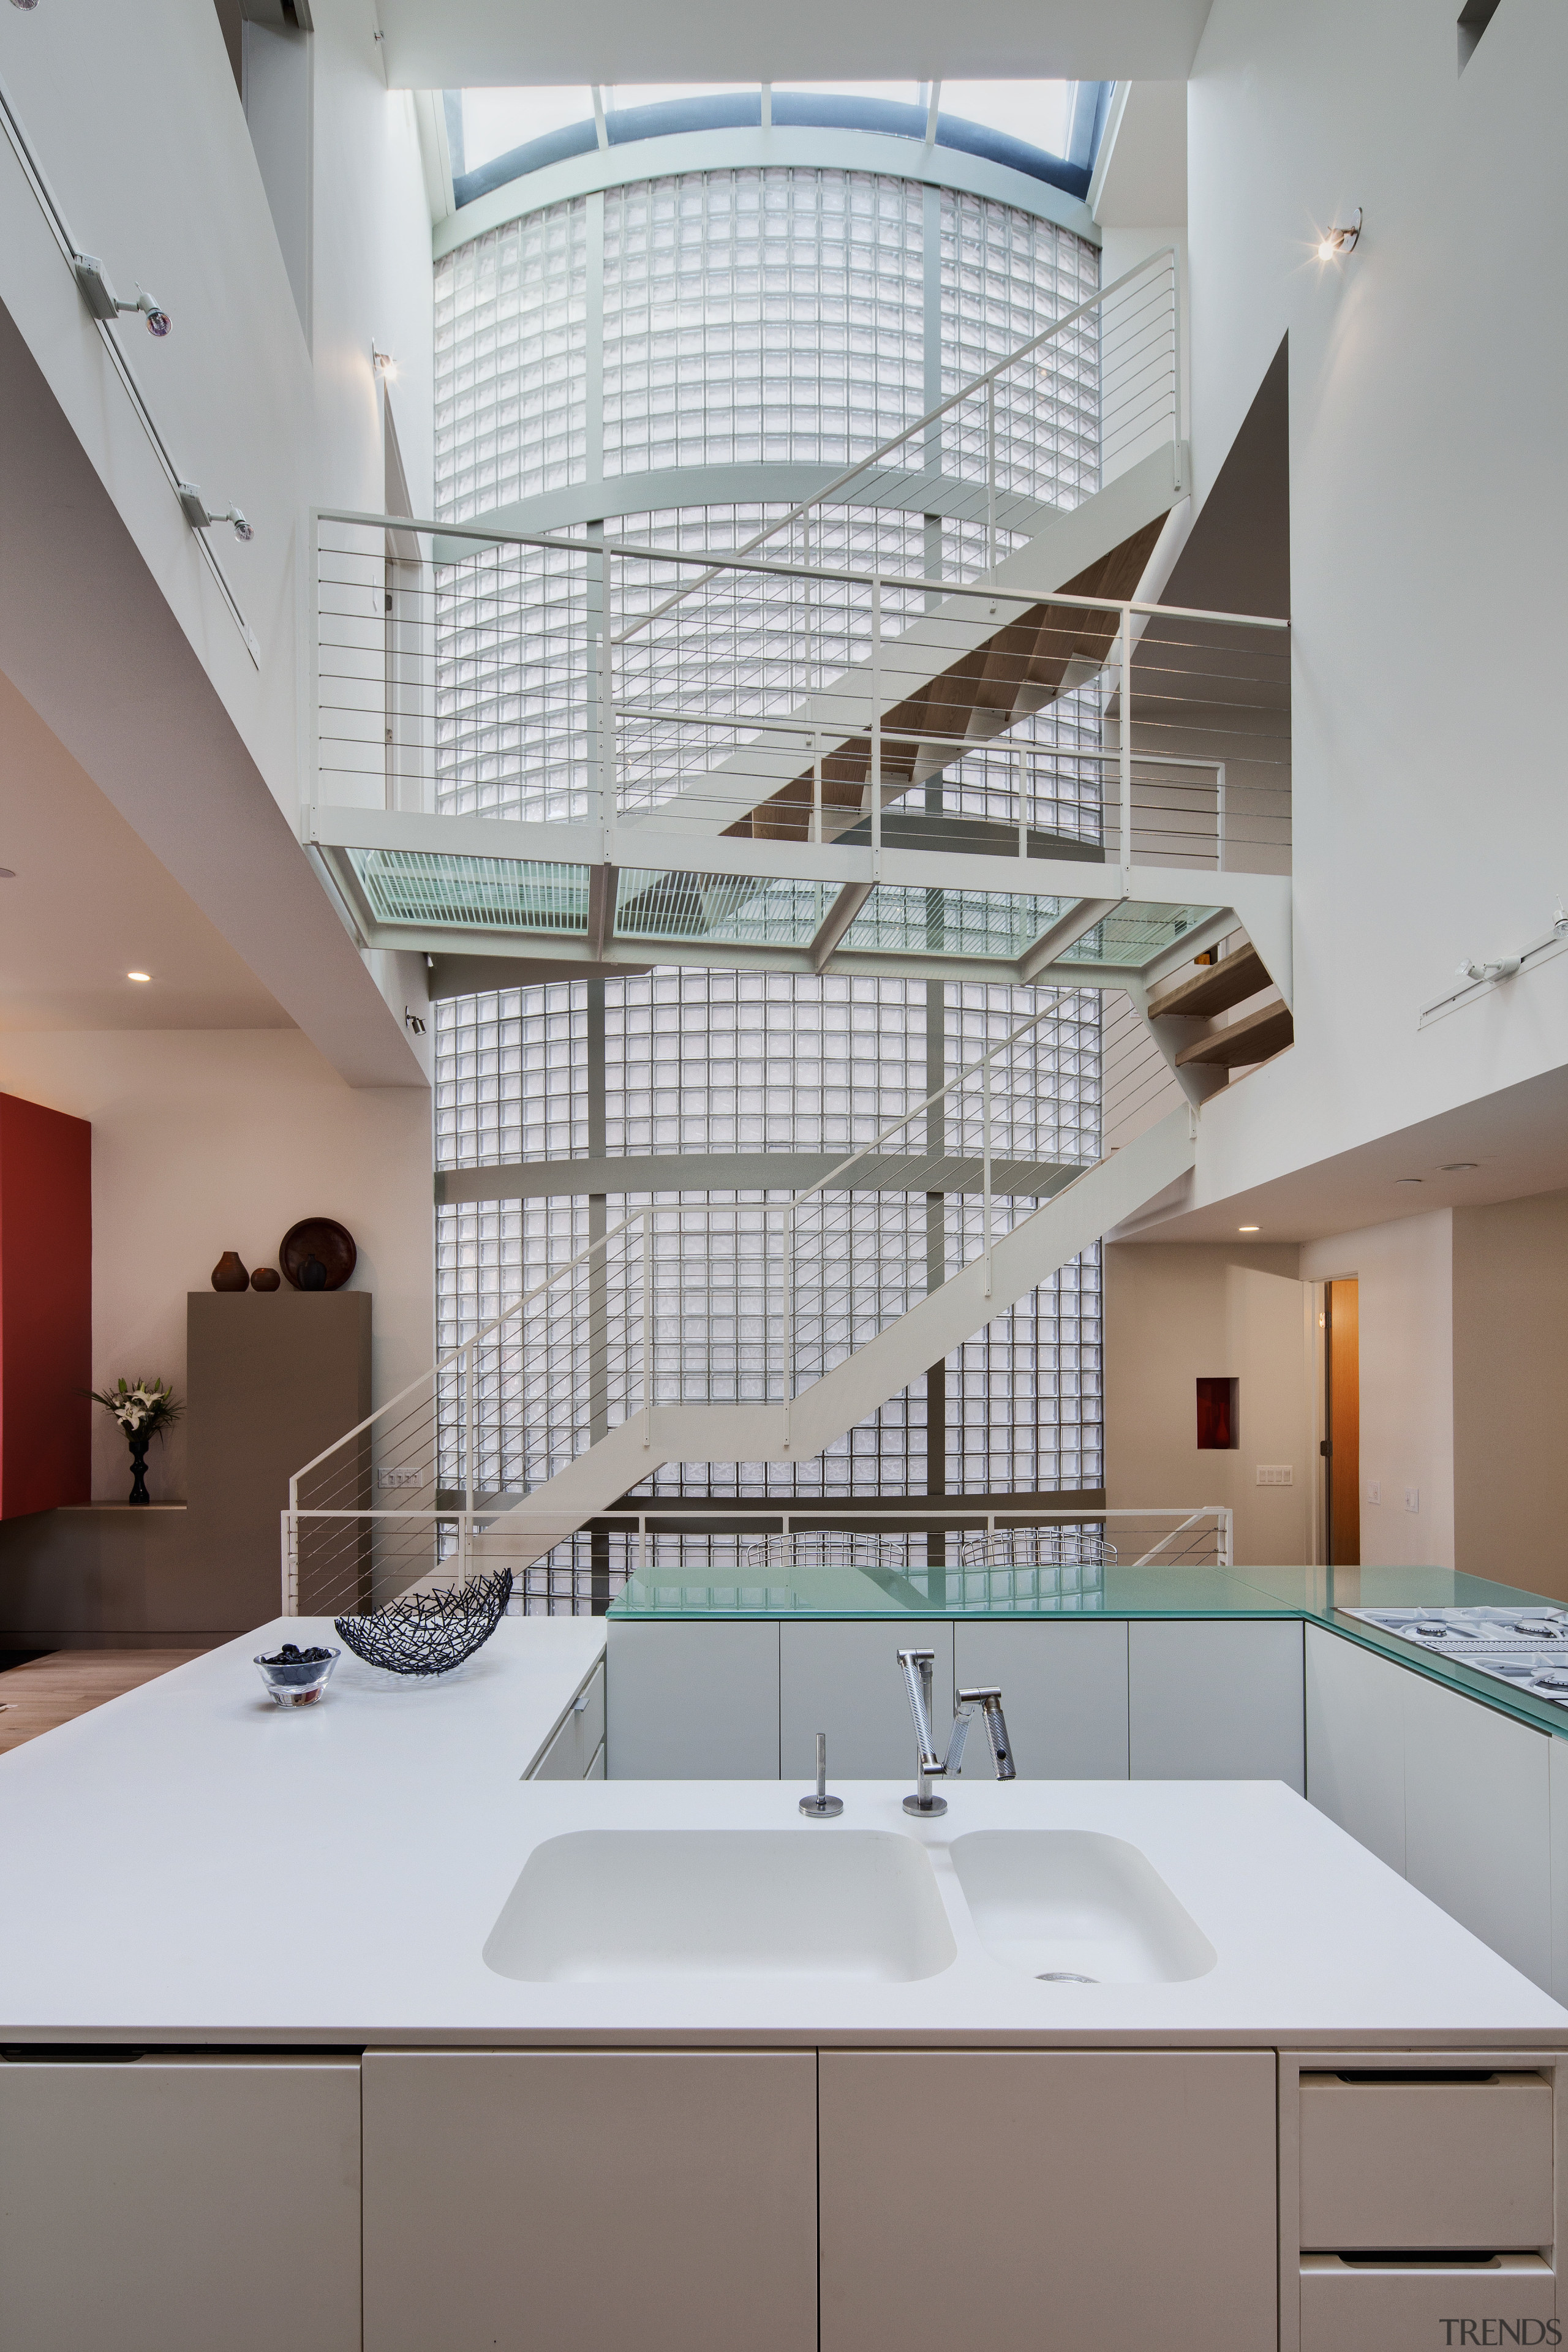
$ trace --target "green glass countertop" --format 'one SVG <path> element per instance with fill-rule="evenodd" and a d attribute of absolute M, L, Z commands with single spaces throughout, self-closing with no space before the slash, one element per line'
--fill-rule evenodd
<path fill-rule="evenodd" d="M 924 1620 L 979 1619 L 994 1622 L 1191 1619 L 1237 1620 L 1295 1619 L 1317 1623 L 1538 1728 L 1568 1738 L 1568 1712 L 1468 1667 L 1457 1657 L 1431 1653 L 1344 1613 L 1353 1608 L 1561 1605 L 1526 1589 L 1435 1567 L 1392 1568 L 1133 1566 L 1099 1567 L 812 1568 L 763 1570 L 659 1568 L 631 1576 L 607 1613 L 621 1622 L 889 1620 L 903 1625 Z"/>

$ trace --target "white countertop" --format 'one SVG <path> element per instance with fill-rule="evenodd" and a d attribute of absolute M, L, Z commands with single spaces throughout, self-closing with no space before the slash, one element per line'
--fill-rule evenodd
<path fill-rule="evenodd" d="M 300 1711 L 272 1708 L 249 1661 L 284 1638 L 333 1640 L 330 1628 L 304 1620 L 261 1628 L 0 1759 L 0 2040 L 322 2043 L 564 2041 L 1159 2042 L 1568 2045 L 1568 2013 L 1281 1783 L 960 1781 L 940 1822 L 914 1822 L 900 1810 L 907 1783 L 845 1782 L 840 1822 L 804 1821 L 793 1782 L 527 1782 L 524 1777 L 603 1652 L 603 1624 L 588 1619 L 506 1619 L 489 1645 L 452 1675 L 428 1685 L 393 1680 L 345 1654 L 323 1705 Z M 486 1939 L 531 1851 L 546 1839 L 579 1828 L 767 1828 L 820 1841 L 857 1828 L 889 1831 L 928 1848 L 958 1953 L 951 1967 L 913 1981 L 757 1979 L 530 1984 L 494 1973 L 481 1958 Z M 1138 1845 L 1220 1956 L 1210 1973 L 1183 1982 L 1046 1986 L 994 1960 L 977 1938 L 947 1853 L 965 1831 L 1005 1827 L 1097 1829 Z"/>

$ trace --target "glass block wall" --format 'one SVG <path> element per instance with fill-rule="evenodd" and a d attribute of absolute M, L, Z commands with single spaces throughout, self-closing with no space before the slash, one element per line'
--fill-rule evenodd
<path fill-rule="evenodd" d="M 647 1199 L 695 1207 L 764 1198 L 686 1190 L 679 1182 L 686 1155 L 738 1150 L 798 1153 L 847 1150 L 868 1142 L 925 1099 L 930 1086 L 926 982 L 655 969 L 648 975 L 605 982 L 605 1145 L 607 1157 L 668 1154 L 670 1187 L 607 1196 L 609 1224 Z M 586 1157 L 589 1089 L 588 983 L 576 981 L 452 1000 L 437 1006 L 437 1129 L 438 1166 L 469 1170 L 544 1157 L 560 1162 L 561 1192 L 546 1201 L 479 1201 L 446 1203 L 437 1218 L 440 1347 L 448 1349 L 588 1243 L 589 1198 L 571 1191 L 570 1160 Z M 1102 1482 L 1099 1250 L 1074 1262 L 956 1351 L 946 1366 L 946 1431 L 939 1492 L 978 1494 L 1095 1488 Z M 925 1382 L 921 1380 L 817 1460 L 795 1465 L 668 1465 L 646 1486 L 655 1496 L 923 1495 L 931 1490 Z M 997 1149 L 1022 1156 L 1089 1161 L 1099 1153 L 1100 1011 L 1097 992 L 1070 995 L 1037 1030 L 1029 1058 L 1036 1085 L 1017 1096 Z M 876 1202 L 877 1291 L 865 1294 L 865 1338 L 926 1292 L 931 1234 L 928 1199 L 886 1192 Z M 1037 1010 L 1032 991 L 951 982 L 942 988 L 942 1076 L 952 1076 Z M 700 1319 L 706 1270 L 671 1217 L 658 1247 L 679 1261 L 681 1296 Z M 978 1218 L 978 1201 L 952 1196 L 942 1203 L 942 1258 L 950 1272 L 960 1263 L 961 1221 Z M 720 1395 L 709 1354 L 694 1344 L 681 1396 L 689 1402 Z M 998 1232 L 1035 1204 L 1004 1200 L 994 1204 Z M 797 1379 L 815 1369 L 797 1355 Z"/>
<path fill-rule="evenodd" d="M 544 208 L 479 236 L 437 263 L 436 277 L 436 515 L 464 521 L 538 493 L 603 479 L 605 533 L 685 549 L 735 546 L 794 502 L 652 509 L 612 487 L 681 466 L 851 464 L 918 419 L 928 406 L 1082 303 L 1099 286 L 1098 249 L 1055 222 L 966 192 L 938 192 L 935 337 L 927 342 L 924 189 L 918 182 L 851 171 L 752 168 L 652 179 Z M 436 805 L 444 811 L 579 821 L 590 814 L 595 586 L 594 558 L 508 548 L 436 571 L 441 694 Z M 692 712 L 774 716 L 868 652 L 871 611 L 864 588 L 728 576 L 665 631 L 629 641 L 618 688 L 624 700 Z M 1027 368 L 1003 379 L 995 420 L 1005 487 L 1068 508 L 1099 487 L 1099 321 L 1093 314 L 1051 346 L 1049 400 Z M 1027 822 L 1089 838 L 1099 829 L 1099 767 L 1062 756 L 1100 735 L 1100 700 L 1085 690 L 1023 723 L 1012 745 L 970 755 L 951 770 L 949 806 L 979 816 L 1013 811 L 1022 784 Z M 885 507 L 829 509 L 813 527 L 813 560 L 878 566 L 888 574 L 974 571 L 980 527 L 949 520 L 931 540 L 922 517 Z M 631 728 L 624 745 L 626 804 L 650 806 L 672 771 L 715 741 L 689 730 L 676 741 Z M 675 574 L 617 563 L 611 589 L 615 628 L 669 593 Z M 942 472 L 973 479 L 984 457 L 973 404 L 942 426 Z M 915 606 L 890 596 L 884 625 L 896 631 Z M 507 658 L 496 657 L 497 618 L 504 617 Z"/>
<path fill-rule="evenodd" d="M 721 549 L 746 539 L 795 499 L 676 507 L 637 497 L 639 477 L 676 467 L 853 464 L 944 394 L 1085 300 L 1098 286 L 1097 249 L 1047 219 L 986 199 L 897 178 L 843 170 L 749 169 L 656 178 L 545 208 L 483 233 L 437 264 L 437 516 L 465 521 L 538 494 L 604 479 L 605 531 L 659 547 Z M 1037 1007 L 1033 992 L 963 983 L 661 969 L 603 985 L 603 1097 L 590 1100 L 590 984 L 568 980 L 449 1001 L 437 1008 L 437 1167 L 456 1171 L 554 1162 L 549 1196 L 451 1202 L 437 1213 L 439 1342 L 448 1348 L 641 1200 L 664 1202 L 659 1247 L 697 1325 L 707 1311 L 709 1278 L 679 1207 L 761 1202 L 681 1184 L 687 1154 L 837 1152 L 862 1145 Z M 933 1423 L 924 1376 L 816 1463 L 667 1465 L 646 1489 L 661 1497 L 974 1495 L 1093 1489 L 1102 1483 L 1099 1251 L 1093 1250 L 970 1340 L 943 1366 Z M 594 650 L 602 599 L 593 557 L 500 548 L 437 572 L 442 810 L 562 822 L 589 814 Z M 625 698 L 765 716 L 865 654 L 869 595 L 857 585 L 759 582 L 721 619 L 626 656 Z M 1094 688 L 1065 696 L 1001 741 L 952 762 L 940 782 L 943 808 L 1098 837 L 1100 766 L 1101 708 Z M 1050 404 L 1020 393 L 997 404 L 1006 485 L 1066 508 L 1098 488 L 1100 394 L 1095 329 L 1061 338 Z M 1100 1000 L 1067 996 L 1039 1031 L 1013 1148 L 1026 1155 L 1086 1160 L 1100 1150 Z M 814 556 L 907 574 L 973 568 L 976 525 L 882 508 L 842 507 L 825 517 Z M 923 1293 L 936 1265 L 957 1264 L 973 1202 L 885 1193 L 874 1202 L 875 1324 Z M 584 1608 L 620 1579 L 583 1535 L 529 1574 L 530 1606 Z M 669 1157 L 668 1190 L 588 1197 L 570 1167 L 589 1154 Z M 627 730 L 622 791 L 655 804 L 669 744 Z M 668 593 L 670 572 L 617 566 L 614 627 Z M 681 1392 L 695 1397 L 743 1376 L 694 1345 Z M 954 432 L 937 453 L 944 472 L 972 472 L 976 453 Z M 494 619 L 505 609 L 508 658 L 496 660 Z M 933 214 L 941 249 L 928 271 L 924 239 Z M 999 1230 L 1033 1203 L 998 1202 Z M 927 286 L 941 307 L 928 336 Z"/>

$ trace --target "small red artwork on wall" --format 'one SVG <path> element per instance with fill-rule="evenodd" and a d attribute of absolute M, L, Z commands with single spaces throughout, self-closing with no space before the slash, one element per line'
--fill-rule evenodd
<path fill-rule="evenodd" d="M 1233 1378 L 1199 1378 L 1196 1381 L 1197 1446 L 1201 1450 L 1234 1450 L 1238 1444 L 1237 1381 Z"/>

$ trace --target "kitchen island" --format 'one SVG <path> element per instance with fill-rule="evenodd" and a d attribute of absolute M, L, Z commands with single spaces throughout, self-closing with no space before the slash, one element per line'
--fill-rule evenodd
<path fill-rule="evenodd" d="M 230 1644 L 0 1760 L 0 2341 L 12 2352 L 191 2352 L 272 2343 L 284 2276 L 290 2341 L 323 2352 L 535 2347 L 946 2347 L 980 2306 L 1023 2339 L 1177 2348 L 1426 2345 L 1450 2313 L 1554 2324 L 1562 2189 L 1555 2158 L 1568 2012 L 1279 1781 L 962 1780 L 936 1821 L 903 1812 L 907 1780 L 843 1781 L 840 1820 L 803 1818 L 795 1783 L 537 1778 L 597 1676 L 601 1624 L 525 1618 L 438 1685 L 395 1685 L 347 1659 L 319 1708 L 272 1710 L 249 1660 L 264 1643 L 331 1636 L 310 1620 Z"/>

